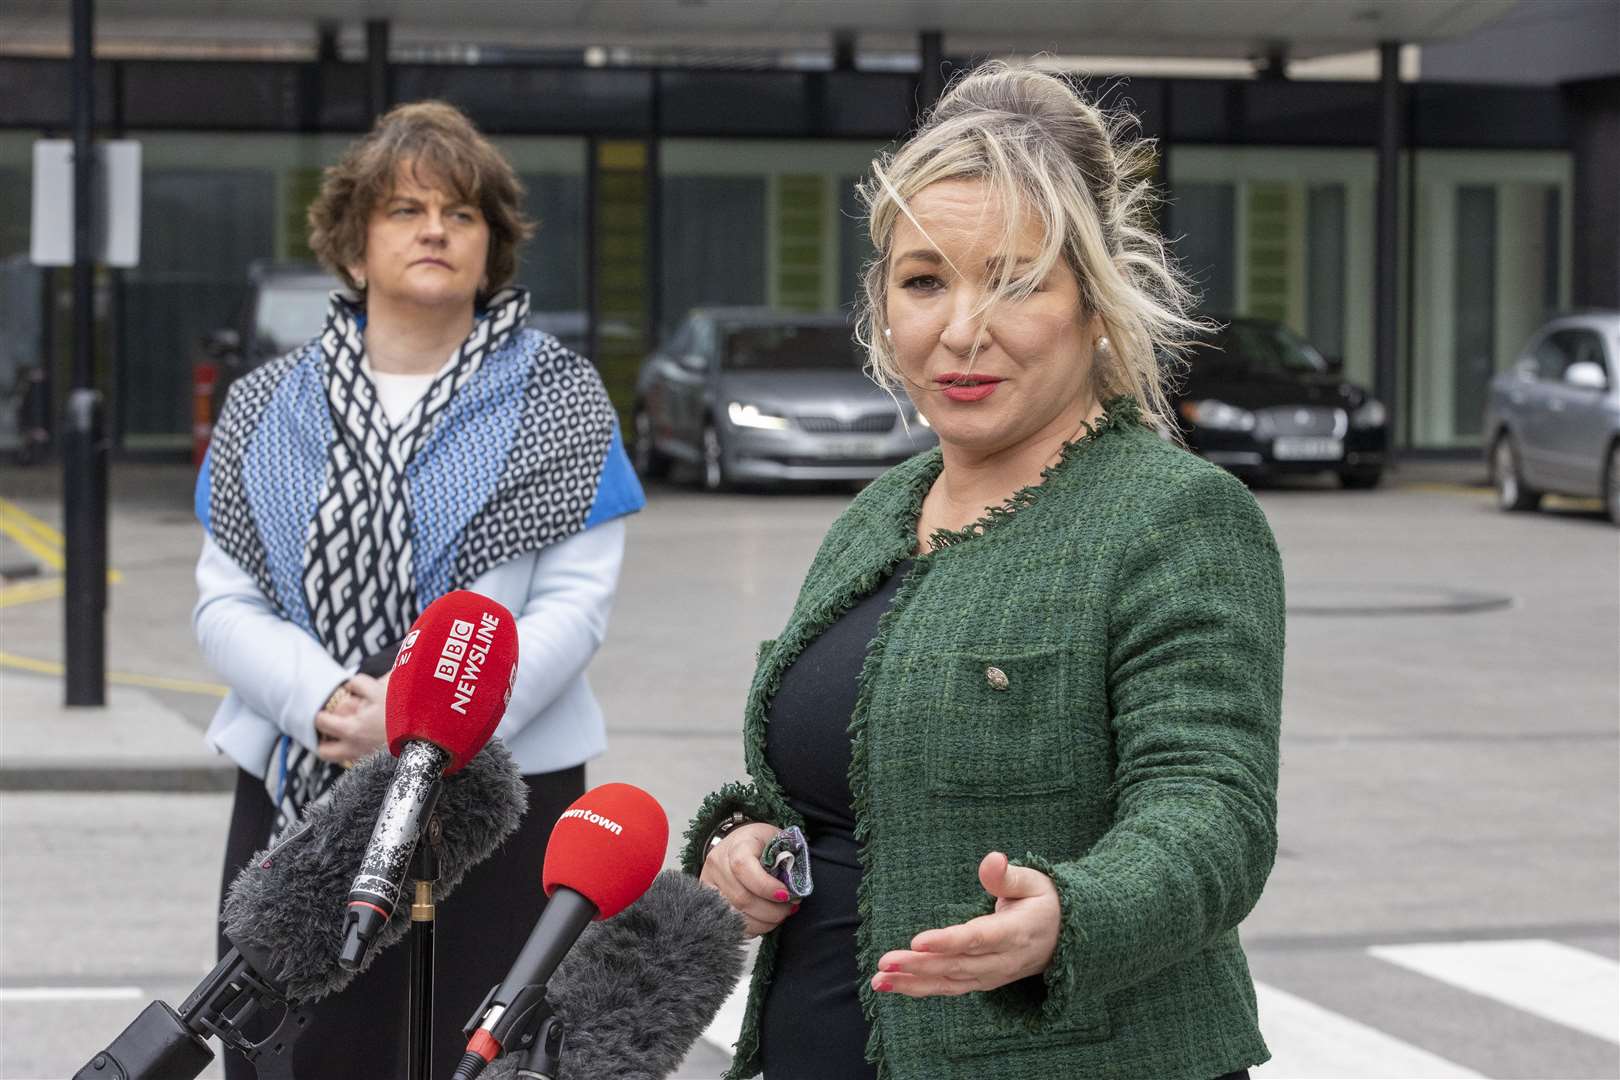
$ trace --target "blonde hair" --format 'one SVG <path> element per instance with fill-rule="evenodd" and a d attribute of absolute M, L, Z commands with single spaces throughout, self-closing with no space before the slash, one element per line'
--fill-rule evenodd
<path fill-rule="evenodd" d="M 535 225 L 523 215 L 524 188 L 509 162 L 460 110 L 444 102 L 428 100 L 396 106 L 378 119 L 372 131 L 349 146 L 339 163 L 325 170 L 320 192 L 308 209 L 309 246 L 321 263 L 353 289 L 361 289 L 348 268 L 365 257 L 369 217 L 376 204 L 392 194 L 398 167 L 404 163 L 449 187 L 448 194 L 480 208 L 490 230 L 486 269 L 488 282 L 480 297 L 493 293 L 514 279 L 520 246 L 533 234 Z"/>
<path fill-rule="evenodd" d="M 1028 296 L 1062 259 L 1078 278 L 1083 318 L 1098 316 L 1110 341 L 1109 349 L 1095 351 L 1090 389 L 1101 402 L 1123 394 L 1133 396 L 1146 423 L 1177 430 L 1166 397 L 1167 371 L 1205 324 L 1188 314 L 1193 300 L 1189 286 L 1170 261 L 1152 219 L 1154 150 L 1152 141 L 1133 137 L 1135 117 L 1106 115 L 1061 77 L 989 61 L 955 82 L 908 141 L 874 161 L 871 175 L 859 189 L 876 255 L 865 267 L 855 335 L 868 352 L 868 373 L 892 393 L 904 384 L 885 331 L 888 269 L 895 227 L 902 214 L 920 229 L 908 202 L 929 185 L 948 180 L 979 179 L 988 183 L 993 201 L 1005 211 L 997 284 L 973 314 L 982 319 L 996 302 Z M 1016 268 L 1012 255 L 1023 221 L 1039 224 L 1044 246 L 1034 262 Z"/>

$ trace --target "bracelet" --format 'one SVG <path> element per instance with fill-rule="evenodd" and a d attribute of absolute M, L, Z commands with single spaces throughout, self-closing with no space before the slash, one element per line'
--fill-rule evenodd
<path fill-rule="evenodd" d="M 330 711 L 347 701 L 352 694 L 348 689 L 346 680 L 335 688 L 322 707 L 322 711 Z"/>
<path fill-rule="evenodd" d="M 732 832 L 743 825 L 754 823 L 739 811 L 733 811 L 730 815 L 721 821 L 709 835 L 704 847 L 704 860 Z"/>

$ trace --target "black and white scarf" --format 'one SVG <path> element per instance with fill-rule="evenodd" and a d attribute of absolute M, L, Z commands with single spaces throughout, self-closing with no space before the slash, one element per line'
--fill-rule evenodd
<path fill-rule="evenodd" d="M 406 469 L 434 420 L 488 357 L 524 325 L 530 307 L 527 292 L 510 288 L 492 297 L 485 313 L 409 414 L 396 427 L 388 420 L 373 382 L 364 370 L 363 311 L 351 298 L 336 295 L 318 343 L 326 376 L 326 397 L 337 436 L 328 445 L 326 468 L 330 481 L 309 529 L 302 585 L 314 634 L 337 662 L 350 667 L 401 638 L 420 612 L 412 574 L 412 529 Z M 310 801 L 320 798 L 341 773 L 341 768 L 285 737 L 266 775 L 266 787 L 278 810 L 272 842 L 291 824 Z"/>

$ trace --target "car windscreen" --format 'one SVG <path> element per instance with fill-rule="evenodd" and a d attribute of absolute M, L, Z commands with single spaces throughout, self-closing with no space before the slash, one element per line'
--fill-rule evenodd
<path fill-rule="evenodd" d="M 860 367 L 864 359 L 847 325 L 788 325 L 729 326 L 723 328 L 722 367 L 727 370 L 754 371 L 820 369 L 852 370 Z"/>
<path fill-rule="evenodd" d="M 329 292 L 335 285 L 322 284 L 287 286 L 267 284 L 261 292 L 255 318 L 254 335 L 263 347 L 277 354 L 286 352 L 318 335 L 324 326 L 329 304 Z"/>
<path fill-rule="evenodd" d="M 1192 354 L 1193 363 L 1206 366 L 1218 366 L 1258 372 L 1299 375 L 1324 373 L 1327 369 L 1326 362 L 1317 350 L 1283 325 L 1249 321 L 1236 321 L 1226 325 L 1208 339 L 1208 346 L 1195 349 Z"/>

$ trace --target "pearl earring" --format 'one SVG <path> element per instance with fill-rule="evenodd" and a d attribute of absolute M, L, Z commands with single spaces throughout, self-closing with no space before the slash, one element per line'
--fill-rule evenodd
<path fill-rule="evenodd" d="M 892 337 L 892 332 L 890 328 L 884 328 L 883 333 L 886 339 Z"/>
<path fill-rule="evenodd" d="M 1108 337 L 1105 335 L 1099 337 L 1096 342 L 1094 348 L 1097 351 L 1108 351 L 1112 348 Z"/>

